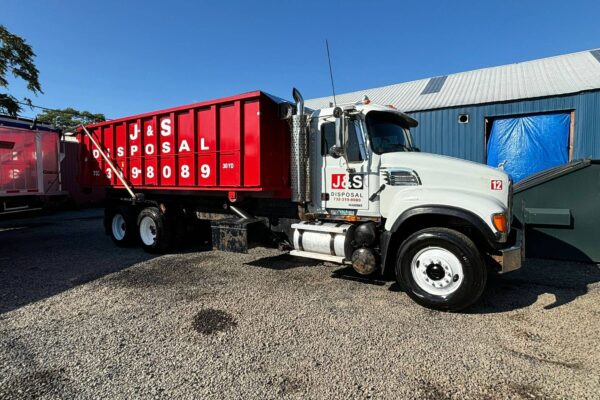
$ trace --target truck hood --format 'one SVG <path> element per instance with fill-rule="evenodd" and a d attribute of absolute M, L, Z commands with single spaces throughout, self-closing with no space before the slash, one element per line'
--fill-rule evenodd
<path fill-rule="evenodd" d="M 386 153 L 381 156 L 381 167 L 383 171 L 396 168 L 410 169 L 417 173 L 421 181 L 423 190 L 434 189 L 446 189 L 450 191 L 464 191 L 477 193 L 481 195 L 489 196 L 499 200 L 502 204 L 507 205 L 510 186 L 510 177 L 503 171 L 481 164 L 451 157 L 417 152 L 397 152 L 393 153 Z"/>

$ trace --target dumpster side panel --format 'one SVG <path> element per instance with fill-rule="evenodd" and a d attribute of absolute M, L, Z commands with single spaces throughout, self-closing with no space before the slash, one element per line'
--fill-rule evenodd
<path fill-rule="evenodd" d="M 251 93 L 119 119 L 88 126 L 89 131 L 118 168 L 128 182 L 138 189 L 217 191 L 239 191 L 247 194 L 285 198 L 289 197 L 289 133 L 286 122 L 279 118 L 279 105 L 270 97 L 260 92 Z M 116 186 L 121 185 L 99 152 L 81 130 L 82 140 L 82 181 L 91 186 Z"/>

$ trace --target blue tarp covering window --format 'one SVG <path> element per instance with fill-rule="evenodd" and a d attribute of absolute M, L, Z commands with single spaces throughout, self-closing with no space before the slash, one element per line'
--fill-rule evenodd
<path fill-rule="evenodd" d="M 516 182 L 540 171 L 563 164 L 568 163 L 568 148 L 570 125 L 570 113 L 561 113 L 513 118 L 507 118 L 497 119 L 493 121 L 492 129 L 487 148 L 487 164 L 496 167 L 503 164 L 505 170 Z"/>

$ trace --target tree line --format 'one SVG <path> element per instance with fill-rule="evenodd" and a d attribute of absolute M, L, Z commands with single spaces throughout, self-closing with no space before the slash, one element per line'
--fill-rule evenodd
<path fill-rule="evenodd" d="M 5 114 L 15 118 L 26 106 L 33 107 L 32 99 L 26 97 L 20 100 L 8 93 L 9 82 L 8 78 L 9 74 L 26 82 L 28 90 L 35 95 L 44 94 L 39 80 L 39 72 L 35 64 L 36 55 L 30 45 L 21 37 L 8 31 L 5 26 L 0 25 L 0 90 L 4 89 L 0 94 L 0 114 Z M 102 113 L 93 113 L 86 111 L 80 111 L 71 107 L 60 109 L 51 109 L 45 108 L 36 118 L 38 122 L 50 124 L 63 131 L 72 131 L 78 126 L 107 120 Z"/>

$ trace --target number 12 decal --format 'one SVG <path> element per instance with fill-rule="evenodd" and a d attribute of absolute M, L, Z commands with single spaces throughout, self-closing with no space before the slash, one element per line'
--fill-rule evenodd
<path fill-rule="evenodd" d="M 502 190 L 503 187 L 502 180 L 491 180 L 491 190 Z"/>

